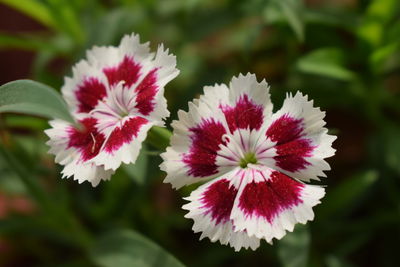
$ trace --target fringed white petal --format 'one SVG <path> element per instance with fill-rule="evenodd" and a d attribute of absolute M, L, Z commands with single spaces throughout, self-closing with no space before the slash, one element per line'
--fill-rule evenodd
<path fill-rule="evenodd" d="M 76 148 L 68 146 L 69 138 L 68 129 L 72 127 L 70 123 L 59 120 L 53 120 L 49 122 L 52 128 L 46 130 L 45 132 L 50 139 L 46 144 L 50 146 L 49 153 L 55 155 L 55 161 L 65 167 L 62 169 L 63 178 L 67 178 L 72 177 L 80 183 L 88 180 L 94 188 L 102 180 L 109 180 L 114 171 L 110 170 L 105 170 L 103 166 L 96 166 L 92 161 L 83 161 L 81 158 L 81 154 Z"/>
<path fill-rule="evenodd" d="M 261 195 L 259 190 L 247 192 L 245 196 L 242 196 L 244 190 L 251 182 L 257 187 L 267 186 L 265 184 L 272 180 L 271 175 L 274 171 L 266 167 L 252 166 L 253 167 L 245 171 L 246 175 L 243 176 L 230 218 L 233 222 L 236 231 L 246 231 L 249 236 L 253 236 L 260 239 L 264 239 L 271 244 L 273 239 L 281 239 L 286 233 L 286 231 L 292 232 L 296 223 L 301 223 L 303 224 L 314 219 L 314 215 L 312 207 L 320 203 L 320 199 L 325 195 L 325 191 L 322 187 L 310 185 L 306 185 L 296 181 L 292 180 L 286 189 L 279 189 L 284 185 L 278 185 L 268 184 L 272 193 L 277 189 L 276 195 L 272 195 L 270 199 L 255 199 Z M 247 200 L 242 197 L 250 197 L 255 198 L 251 203 L 258 206 L 248 206 L 254 211 L 250 214 L 243 205 Z M 294 203 L 294 197 L 290 190 L 294 190 L 293 186 L 296 182 L 299 185 L 298 198 Z M 290 179 L 289 177 L 284 179 Z"/>
<path fill-rule="evenodd" d="M 290 93 L 285 100 L 281 109 L 275 113 L 273 115 L 266 127 L 267 128 L 276 120 L 284 115 L 288 115 L 293 118 L 301 120 L 303 129 L 302 130 L 301 138 L 310 141 L 309 146 L 314 148 L 310 154 L 303 158 L 308 163 L 303 166 L 305 167 L 295 171 L 291 171 L 281 167 L 271 158 L 265 160 L 263 163 L 288 175 L 306 182 L 313 180 L 319 180 L 319 177 L 326 177 L 324 171 L 330 170 L 330 166 L 324 159 L 332 156 L 335 154 L 335 150 L 332 146 L 333 141 L 336 140 L 336 136 L 329 135 L 327 129 L 323 127 L 326 123 L 324 120 L 325 112 L 323 112 L 318 108 L 313 107 L 313 100 L 308 100 L 307 96 L 303 95 L 298 91 L 293 97 Z"/>
<path fill-rule="evenodd" d="M 203 185 L 192 192 L 190 196 L 185 199 L 191 201 L 182 208 L 189 211 L 185 216 L 187 218 L 193 219 L 194 223 L 192 228 L 195 233 L 201 232 L 200 240 L 206 237 L 208 238 L 213 242 L 219 241 L 220 243 L 225 245 L 228 244 L 236 250 L 234 251 L 238 251 L 242 248 L 254 250 L 259 247 L 260 240 L 254 237 L 250 237 L 246 232 L 239 232 L 235 231 L 231 220 L 220 220 L 213 218 L 209 210 L 210 207 L 206 207 L 203 201 L 204 195 L 206 192 L 212 185 L 226 178 L 218 178 Z"/>

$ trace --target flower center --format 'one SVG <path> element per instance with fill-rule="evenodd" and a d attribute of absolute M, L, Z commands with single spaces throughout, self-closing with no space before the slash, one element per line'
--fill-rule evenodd
<path fill-rule="evenodd" d="M 251 163 L 251 164 L 255 164 L 257 163 L 257 159 L 255 154 L 250 152 L 248 153 L 246 153 L 242 159 L 241 159 L 239 164 L 241 168 L 247 168 L 247 165 Z"/>

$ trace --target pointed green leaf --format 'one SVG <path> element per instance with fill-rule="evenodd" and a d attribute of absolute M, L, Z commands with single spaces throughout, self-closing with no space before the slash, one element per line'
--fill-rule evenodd
<path fill-rule="evenodd" d="M 305 36 L 305 32 L 304 7 L 302 1 L 296 0 L 275 0 L 266 5 L 264 12 L 264 17 L 267 22 L 272 23 L 277 22 L 286 21 L 293 30 L 297 37 L 301 42 L 304 41 Z"/>
<path fill-rule="evenodd" d="M 66 104 L 58 92 L 56 92 L 53 88 L 41 83 L 29 80 L 16 80 L 0 86 L 0 112 L 13 112 L 39 116 L 50 118 L 59 118 L 73 123 L 74 121 L 69 112 Z"/>
<path fill-rule="evenodd" d="M 316 50 L 300 58 L 296 63 L 296 67 L 299 71 L 311 74 L 320 75 L 336 79 L 347 81 L 354 79 L 355 77 L 354 73 L 344 67 L 343 61 L 344 57 L 343 52 L 335 48 L 325 48 Z"/>
<path fill-rule="evenodd" d="M 285 15 L 289 24 L 297 36 L 300 41 L 304 41 L 304 35 L 305 35 L 304 31 L 303 11 L 303 7 L 301 1 L 297 0 L 279 0 L 278 3 L 280 6 L 284 15 Z"/>
<path fill-rule="evenodd" d="M 182 267 L 184 265 L 166 251 L 150 240 L 136 232 L 129 230 L 119 230 L 103 235 L 96 243 L 90 254 L 93 261 L 100 266 L 105 267 L 125 266 L 136 267 Z"/>
<path fill-rule="evenodd" d="M 13 8 L 26 15 L 51 28 L 58 28 L 56 23 L 48 7 L 40 1 L 34 0 L 0 0 L 0 2 Z"/>

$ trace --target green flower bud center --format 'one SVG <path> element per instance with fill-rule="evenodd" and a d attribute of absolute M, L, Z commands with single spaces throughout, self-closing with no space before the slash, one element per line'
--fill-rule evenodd
<path fill-rule="evenodd" d="M 243 168 L 247 168 L 247 165 L 251 163 L 251 164 L 255 164 L 257 163 L 257 159 L 254 153 L 246 153 L 244 157 L 240 161 L 240 167 Z"/>

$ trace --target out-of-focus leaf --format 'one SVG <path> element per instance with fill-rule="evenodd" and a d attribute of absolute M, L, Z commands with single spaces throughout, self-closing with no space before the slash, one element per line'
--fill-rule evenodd
<path fill-rule="evenodd" d="M 318 219 L 325 219 L 338 213 L 341 211 L 343 212 L 350 211 L 351 207 L 374 183 L 378 177 L 378 172 L 371 170 L 369 170 L 349 178 L 330 191 L 328 191 L 322 205 L 318 206 L 317 209 Z"/>
<path fill-rule="evenodd" d="M 51 28 L 59 28 L 51 13 L 48 7 L 40 1 L 34 0 L 0 0 L 0 3 L 7 5 L 30 17 Z"/>
<path fill-rule="evenodd" d="M 62 97 L 55 90 L 48 86 L 31 80 L 16 80 L 18 81 L 13 81 L 0 86 L 0 112 L 14 112 L 40 116 L 48 118 L 59 118 L 70 122 L 74 122 Z"/>
<path fill-rule="evenodd" d="M 49 4 L 50 10 L 52 12 L 52 16 L 56 19 L 58 24 L 61 29 L 72 37 L 78 43 L 83 43 L 86 37 L 82 26 L 76 13 L 73 8 L 73 4 L 72 1 L 64 0 L 46 0 Z"/>
<path fill-rule="evenodd" d="M 4 117 L 5 125 L 9 128 L 18 128 L 29 129 L 33 131 L 42 131 L 48 127 L 48 126 L 47 122 L 40 118 L 36 118 L 31 116 L 23 116 L 20 114 L 11 114 L 9 115 Z"/>
<path fill-rule="evenodd" d="M 1 33 L 0 34 L 0 48 L 14 48 L 26 50 L 31 50 L 35 51 L 40 50 L 57 50 L 47 39 L 38 37 L 39 36 L 18 36 Z"/>
<path fill-rule="evenodd" d="M 351 264 L 346 261 L 345 260 L 334 255 L 331 255 L 326 257 L 325 262 L 327 267 L 352 267 L 355 266 Z"/>
<path fill-rule="evenodd" d="M 383 63 L 393 56 L 394 54 L 399 52 L 400 48 L 400 41 L 398 41 L 386 45 L 377 49 L 372 53 L 370 57 L 370 61 L 372 65 L 373 68 L 378 71 L 385 71 L 385 68 L 383 68 Z"/>
<path fill-rule="evenodd" d="M 359 25 L 358 34 L 359 36 L 373 46 L 377 46 L 380 45 L 383 36 L 387 29 L 385 29 L 387 23 L 390 23 L 391 19 L 398 15 L 396 13 L 399 9 L 399 5 L 397 0 L 372 0 L 369 5 L 363 23 Z"/>
<path fill-rule="evenodd" d="M 373 138 L 371 138 L 370 149 L 370 153 L 375 163 L 382 165 L 386 169 L 391 169 L 400 174 L 400 141 L 399 137 L 400 127 L 397 125 L 388 123 L 385 128 L 382 128 L 378 134 Z"/>
<path fill-rule="evenodd" d="M 306 225 L 297 224 L 293 232 L 287 234 L 283 239 L 278 241 L 278 255 L 280 259 L 282 266 L 287 267 L 300 267 L 307 266 L 308 260 L 309 249 L 310 241 L 310 236 L 308 228 Z"/>
<path fill-rule="evenodd" d="M 265 20 L 269 23 L 279 22 L 283 20 L 286 20 L 300 41 L 304 41 L 305 32 L 304 17 L 304 7 L 302 1 L 298 0 L 273 0 L 267 5 L 264 11 L 264 16 Z"/>
<path fill-rule="evenodd" d="M 325 25 L 341 27 L 348 29 L 354 29 L 357 23 L 358 19 L 356 14 L 347 14 L 343 12 L 335 12 L 329 9 L 323 10 L 319 10 L 321 9 L 316 10 L 306 9 L 304 12 L 304 20 L 308 23 L 313 23 L 321 25 Z"/>
<path fill-rule="evenodd" d="M 125 266 L 138 267 L 180 267 L 184 265 L 163 249 L 145 237 L 131 230 L 118 230 L 101 236 L 91 251 L 91 257 L 96 264 L 105 267 Z"/>
<path fill-rule="evenodd" d="M 136 163 L 126 165 L 124 163 L 123 168 L 130 178 L 132 178 L 136 183 L 140 184 L 144 184 L 146 177 L 148 161 L 148 156 L 146 152 L 147 152 L 145 145 L 143 144 L 139 155 L 135 162 Z"/>
<path fill-rule="evenodd" d="M 89 40 L 92 45 L 109 45 L 118 42 L 121 37 L 125 34 L 132 32 L 136 24 L 143 24 L 143 21 L 145 21 L 145 13 L 143 9 L 139 6 L 134 8 L 117 9 L 107 12 L 105 16 L 102 16 L 100 20 L 94 25 L 90 32 Z M 102 27 L 98 27 L 98 25 L 102 25 Z"/>
<path fill-rule="evenodd" d="M 355 78 L 355 74 L 343 66 L 343 62 L 344 56 L 342 51 L 338 49 L 334 48 L 325 48 L 313 51 L 298 59 L 296 67 L 299 71 L 311 74 L 326 76 L 332 78 L 347 81 L 351 80 Z"/>

